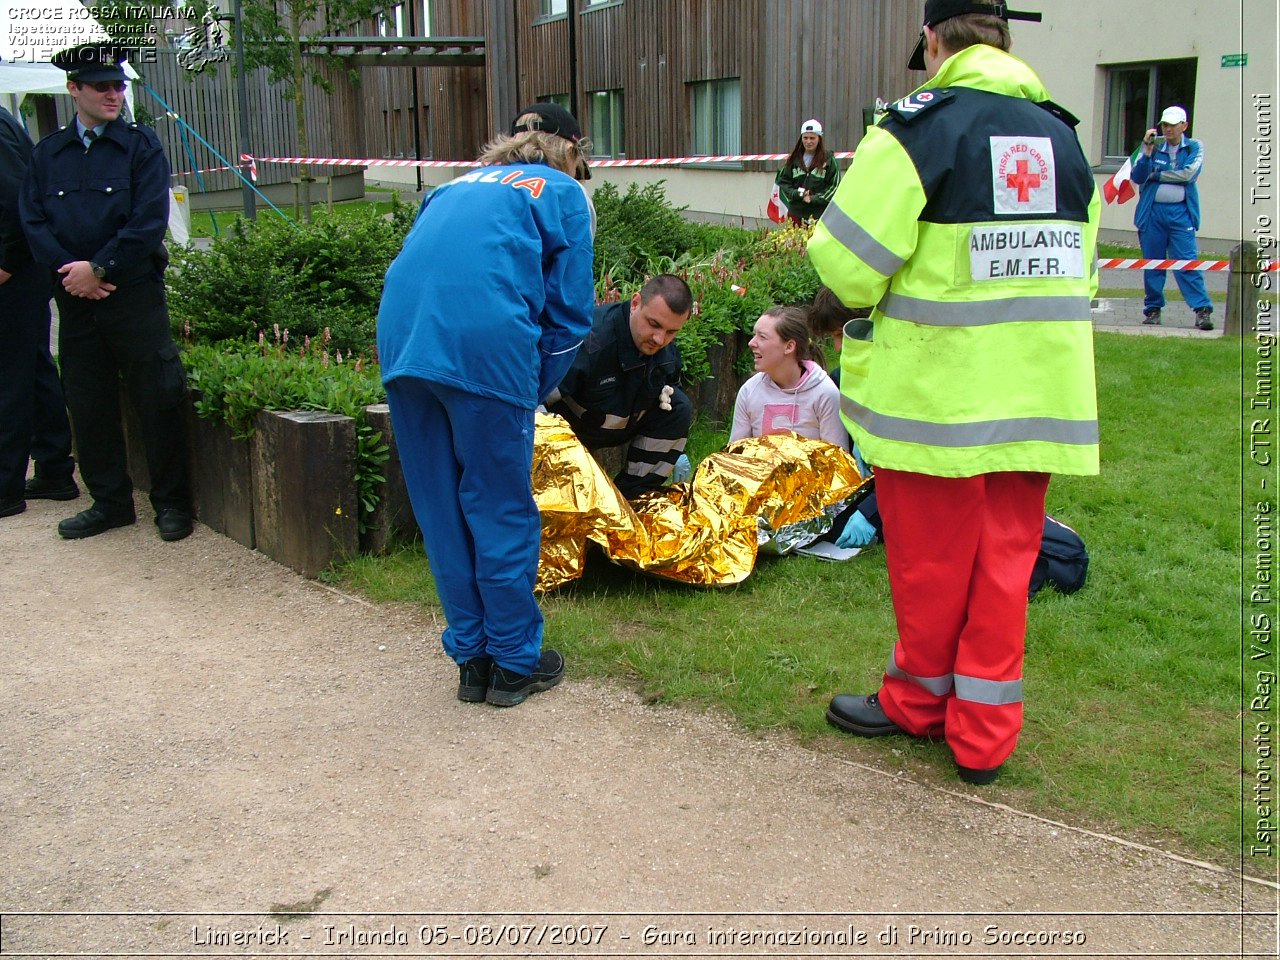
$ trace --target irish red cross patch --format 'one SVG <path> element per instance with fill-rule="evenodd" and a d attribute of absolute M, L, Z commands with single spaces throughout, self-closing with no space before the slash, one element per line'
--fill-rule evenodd
<path fill-rule="evenodd" d="M 994 208 L 995 214 L 1040 214 L 1056 212 L 1056 177 L 1052 143 L 1049 138 L 1033 137 L 990 137 L 991 150 Z"/>

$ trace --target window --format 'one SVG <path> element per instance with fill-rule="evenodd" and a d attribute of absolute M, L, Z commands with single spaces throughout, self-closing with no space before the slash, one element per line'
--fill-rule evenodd
<path fill-rule="evenodd" d="M 567 0 L 539 0 L 539 16 L 544 18 L 549 17 L 554 17 L 567 15 Z"/>
<path fill-rule="evenodd" d="M 595 157 L 616 158 L 624 156 L 623 123 L 623 97 L 622 90 L 615 90 L 590 92 L 588 105 L 589 117 L 589 136 L 592 141 L 592 152 Z"/>
<path fill-rule="evenodd" d="M 1107 68 L 1106 114 L 1103 150 L 1104 159 L 1122 160 L 1129 156 L 1147 129 L 1156 127 L 1159 115 L 1170 104 L 1186 106 L 1192 125 L 1195 118 L 1190 114 L 1195 92 L 1196 61 L 1192 59 L 1112 66 Z"/>
<path fill-rule="evenodd" d="M 738 78 L 691 83 L 692 155 L 711 156 L 741 153 L 741 86 Z"/>
<path fill-rule="evenodd" d="M 381 14 L 382 37 L 398 37 L 406 35 L 406 26 L 405 9 L 402 4 L 398 4 L 388 10 L 384 10 Z"/>

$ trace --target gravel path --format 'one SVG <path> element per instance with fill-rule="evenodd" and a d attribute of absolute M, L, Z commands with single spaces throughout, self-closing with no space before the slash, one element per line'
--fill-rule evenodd
<path fill-rule="evenodd" d="M 0 954 L 7 956 L 688 956 L 1276 956 L 1276 889 L 1155 851 L 1022 814 L 964 790 L 939 789 L 882 771 L 856 741 L 840 752 L 812 752 L 783 737 L 751 737 L 720 716 L 646 706 L 627 690 L 574 678 L 512 711 L 459 703 L 452 694 L 457 672 L 439 651 L 438 628 L 428 611 L 375 606 L 308 581 L 202 527 L 180 544 L 162 544 L 148 522 L 85 541 L 60 542 L 53 527 L 69 505 L 33 502 L 26 513 L 0 522 L 0 640 L 8 666 L 0 677 Z"/>

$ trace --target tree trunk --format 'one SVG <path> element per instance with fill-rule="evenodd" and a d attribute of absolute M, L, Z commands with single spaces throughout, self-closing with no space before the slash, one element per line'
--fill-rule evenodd
<path fill-rule="evenodd" d="M 305 109 L 305 84 L 306 80 L 301 45 L 301 13 L 295 8 L 290 16 L 291 39 L 293 50 L 293 93 L 296 129 L 298 138 L 299 155 L 306 158 L 309 154 L 309 142 Z M 311 204 L 309 167 L 305 163 L 299 167 L 300 193 L 300 202 L 303 221 L 309 223 L 311 219 Z"/>

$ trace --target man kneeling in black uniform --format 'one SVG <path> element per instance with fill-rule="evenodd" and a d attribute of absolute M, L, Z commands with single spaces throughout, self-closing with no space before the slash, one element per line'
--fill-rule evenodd
<path fill-rule="evenodd" d="M 614 482 L 628 500 L 667 481 L 685 448 L 692 418 L 692 403 L 678 385 L 681 371 L 680 353 L 673 340 L 692 312 L 692 294 L 684 281 L 672 274 L 653 276 L 630 301 L 597 306 L 592 331 L 578 353 L 569 372 L 547 403 L 548 410 L 565 418 L 589 451 L 630 443 L 624 463 Z"/>

